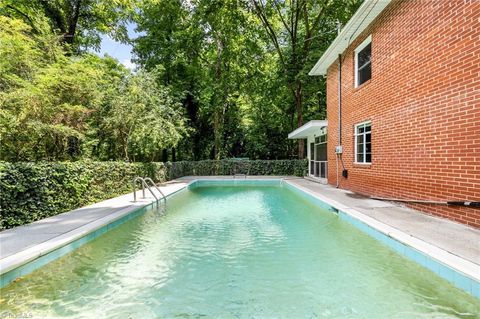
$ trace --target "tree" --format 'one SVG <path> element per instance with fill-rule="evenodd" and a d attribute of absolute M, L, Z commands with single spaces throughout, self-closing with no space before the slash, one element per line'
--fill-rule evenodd
<path fill-rule="evenodd" d="M 107 70 L 110 66 L 108 61 L 92 55 L 87 55 L 81 58 L 71 59 L 61 58 L 56 62 L 45 66 L 38 71 L 32 79 L 24 79 L 21 85 L 1 94 L 0 99 L 1 112 L 0 121 L 8 127 L 2 134 L 1 158 L 5 160 L 66 160 L 77 159 L 82 156 L 84 151 L 85 133 L 88 129 L 91 116 L 105 103 L 109 87 L 115 85 L 116 80 L 112 77 L 106 79 Z"/>
<path fill-rule="evenodd" d="M 325 79 L 306 75 L 336 35 L 336 20 L 346 21 L 358 5 L 359 0 L 290 0 L 103 0 L 3 0 L 0 4 L 0 132 L 2 136 L 0 158 L 4 160 L 73 160 L 87 158 L 106 160 L 122 159 L 139 161 L 239 157 L 264 158 L 289 158 L 302 156 L 304 151 L 286 138 L 289 131 L 307 120 L 325 116 Z M 133 74 L 113 59 L 94 56 L 86 50 L 98 46 L 101 33 L 107 33 L 120 40 L 127 41 L 125 26 L 130 18 L 136 21 L 140 37 L 133 42 L 139 73 Z"/>
<path fill-rule="evenodd" d="M 285 1 L 277 0 L 250 0 L 253 10 L 257 15 L 272 45 L 278 56 L 279 65 L 293 98 L 297 128 L 304 124 L 304 99 L 306 82 L 311 82 L 307 77 L 307 70 L 311 68 L 311 59 L 312 55 L 317 58 L 325 47 L 322 43 L 329 43 L 334 37 L 335 21 L 346 21 L 357 8 L 360 2 L 356 0 L 343 1 L 327 0 L 320 1 L 298 0 Z M 298 140 L 298 157 L 302 158 L 305 153 L 303 140 Z"/>
<path fill-rule="evenodd" d="M 49 34 L 32 33 L 32 27 L 20 20 L 1 16 L 0 17 L 0 92 L 4 92 L 21 85 L 26 80 L 32 79 L 38 71 L 44 66 L 55 61 L 63 55 L 55 38 Z"/>
<path fill-rule="evenodd" d="M 147 70 L 155 70 L 158 83 L 164 86 L 169 86 L 177 101 L 181 102 L 184 112 L 188 118 L 188 124 L 191 128 L 189 139 L 181 142 L 179 147 L 183 158 L 199 160 L 208 155 L 209 142 L 207 137 L 213 134 L 205 115 L 200 108 L 199 97 L 200 84 L 205 73 L 201 66 L 199 54 L 203 36 L 203 32 L 198 24 L 193 23 L 192 17 L 193 13 L 183 1 L 173 0 L 161 0 L 159 1 L 143 1 L 136 11 L 135 19 L 140 36 L 134 40 L 134 52 L 136 56 L 136 63 L 143 66 Z M 176 150 L 172 149 L 172 160 L 176 159 Z M 167 155 L 167 149 L 163 151 Z"/>
<path fill-rule="evenodd" d="M 158 86 L 153 75 L 143 71 L 133 74 L 114 59 L 107 57 L 101 58 L 92 54 L 69 56 L 62 50 L 59 39 L 51 34 L 38 34 L 22 20 L 0 16 L 0 94 L 0 160 L 16 161 L 35 160 L 75 160 L 83 158 L 106 159 L 120 159 L 144 161 L 158 160 L 162 148 L 175 146 L 187 132 L 183 116 L 168 87 Z"/>
<path fill-rule="evenodd" d="M 75 52 L 81 49 L 95 48 L 99 48 L 101 34 L 108 34 L 117 40 L 124 42 L 128 41 L 128 36 L 126 26 L 136 5 L 137 0 L 3 0 L 0 6 L 0 14 L 13 18 L 21 19 L 37 32 L 44 27 L 39 27 L 39 21 L 45 22 L 49 25 L 52 32 L 59 36 L 61 41 L 69 52 Z"/>
<path fill-rule="evenodd" d="M 145 1 L 140 8 L 136 19 L 139 31 L 143 33 L 135 42 L 134 50 L 137 56 L 137 63 L 151 69 L 160 65 L 163 71 L 158 79 L 163 85 L 171 85 L 175 90 L 189 118 L 189 123 L 194 129 L 189 143 L 182 143 L 183 155 L 193 151 L 191 155 L 195 160 L 207 157 L 218 158 L 228 156 L 244 156 L 243 147 L 236 147 L 245 144 L 245 128 L 243 119 L 245 110 L 249 108 L 245 83 L 252 80 L 251 76 L 256 65 L 255 60 L 261 59 L 261 49 L 258 44 L 257 25 L 253 15 L 244 8 L 243 3 L 235 0 L 223 1 L 198 0 L 194 1 L 161 0 L 155 2 Z"/>
<path fill-rule="evenodd" d="M 169 89 L 156 83 L 154 74 L 141 70 L 135 74 L 129 75 L 124 81 L 117 95 L 113 100 L 110 109 L 101 126 L 102 130 L 109 132 L 114 138 L 115 144 L 119 149 L 114 153 L 127 160 L 138 161 L 161 161 L 161 150 L 166 148 L 175 147 L 183 137 L 187 136 L 187 129 L 178 103 L 173 98 Z"/>

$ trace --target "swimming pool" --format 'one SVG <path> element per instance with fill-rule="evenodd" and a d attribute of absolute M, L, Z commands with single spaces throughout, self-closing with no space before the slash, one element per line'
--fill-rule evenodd
<path fill-rule="evenodd" d="M 25 313 L 40 317 L 184 318 L 396 318 L 476 318 L 480 312 L 480 301 L 450 284 L 423 267 L 400 255 L 345 221 L 326 207 L 321 207 L 275 181 L 228 184 L 213 182 L 198 183 L 170 197 L 164 213 L 154 207 L 111 230 L 74 251 L 33 272 L 21 280 L 1 290 L 2 310 L 14 314 Z"/>

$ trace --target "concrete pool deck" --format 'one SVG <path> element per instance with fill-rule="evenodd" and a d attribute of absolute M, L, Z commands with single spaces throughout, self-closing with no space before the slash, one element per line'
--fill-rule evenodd
<path fill-rule="evenodd" d="M 282 179 L 287 183 L 317 198 L 383 233 L 416 249 L 480 282 L 480 230 L 447 220 L 427 215 L 396 204 L 357 196 L 351 192 L 297 177 L 279 176 L 241 176 L 236 179 Z M 0 232 L 0 274 L 6 273 L 72 242 L 139 209 L 152 203 L 154 199 L 146 192 L 147 198 L 140 200 L 140 190 L 137 194 L 138 201 L 133 203 L 133 193 L 124 195 L 22 226 Z M 167 196 L 184 188 L 194 180 L 210 179 L 233 179 L 233 176 L 187 176 L 162 184 L 160 188 Z"/>
<path fill-rule="evenodd" d="M 410 208 L 405 207 L 400 204 L 384 201 L 371 199 L 367 197 L 360 196 L 350 191 L 335 188 L 330 185 L 325 185 L 308 181 L 304 179 L 299 179 L 292 182 L 296 185 L 320 194 L 370 217 L 378 221 L 395 228 L 410 236 L 417 238 L 440 248 L 452 254 L 472 262 L 480 266 L 480 230 L 458 223 L 450 221 L 446 219 L 425 214 Z"/>

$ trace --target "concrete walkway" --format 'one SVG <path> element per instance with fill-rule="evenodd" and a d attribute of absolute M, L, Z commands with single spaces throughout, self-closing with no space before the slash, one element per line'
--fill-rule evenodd
<path fill-rule="evenodd" d="M 142 199 L 141 191 L 137 191 L 137 202 L 133 202 L 133 193 L 124 195 L 77 209 L 22 226 L 0 232 L 0 274 L 3 274 L 80 238 L 140 208 L 148 205 L 155 200 L 149 192 L 145 192 L 146 198 Z M 232 176 L 207 176 L 203 177 L 195 176 L 188 176 L 162 184 L 159 188 L 167 196 L 184 188 L 192 181 L 196 179 L 232 179 Z M 286 176 L 259 176 L 254 179 L 280 179 Z M 160 197 L 157 191 L 152 188 L 155 194 Z M 239 176 L 238 179 L 244 179 L 244 176 Z"/>
<path fill-rule="evenodd" d="M 0 232 L 0 274 L 5 273 L 19 266 L 46 254 L 102 227 L 130 213 L 155 201 L 154 197 L 147 190 L 143 199 L 141 191 L 137 191 L 137 202 L 133 202 L 133 193 L 128 194 L 77 209 L 22 226 Z M 185 187 L 189 181 L 173 181 L 166 183 L 159 188 L 167 196 Z M 155 190 L 157 197 L 162 196 Z"/>
<path fill-rule="evenodd" d="M 358 211 L 372 218 L 397 229 L 411 236 L 422 240 L 455 255 L 479 265 L 480 265 L 480 230 L 461 224 L 437 217 L 431 216 L 395 203 L 370 199 L 346 190 L 338 189 L 329 185 L 324 185 L 304 179 L 296 179 L 291 183 L 323 195 Z"/>
<path fill-rule="evenodd" d="M 310 194 L 355 217 L 369 221 L 370 225 L 377 223 L 374 227 L 388 229 L 383 231 L 387 234 L 394 233 L 405 242 L 412 242 L 431 255 L 433 251 L 450 265 L 450 263 L 462 266 L 475 278 L 480 278 L 480 230 L 443 219 L 427 215 L 411 209 L 393 203 L 365 198 L 350 192 L 297 177 L 277 176 L 240 176 L 236 179 L 282 179 L 286 182 Z M 0 275 L 78 239 L 154 201 L 153 196 L 142 199 L 139 191 L 136 196 L 139 201 L 133 203 L 133 193 L 121 196 L 55 216 L 23 226 L 0 232 Z M 187 186 L 191 181 L 199 179 L 232 179 L 232 176 L 187 176 L 161 185 L 161 189 L 167 196 Z"/>

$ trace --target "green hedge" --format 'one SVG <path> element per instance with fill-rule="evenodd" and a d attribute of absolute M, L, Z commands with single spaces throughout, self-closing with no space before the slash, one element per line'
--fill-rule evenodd
<path fill-rule="evenodd" d="M 0 229 L 10 228 L 28 223 L 80 207 L 130 192 L 132 179 L 136 176 L 148 176 L 157 182 L 161 182 L 188 175 L 230 175 L 234 174 L 265 175 L 294 175 L 301 176 L 305 173 L 307 165 L 306 160 L 248 161 L 222 160 L 220 161 L 209 161 L 162 163 L 95 162 L 88 161 L 76 162 L 40 162 L 36 163 L 22 162 L 12 163 L 0 162 Z"/>
<path fill-rule="evenodd" d="M 214 175 L 230 175 L 237 174 L 260 175 L 284 175 L 305 176 L 307 169 L 307 160 L 245 160 L 225 159 L 217 161 L 216 160 L 190 161 L 183 161 L 171 163 L 166 163 L 169 177 L 171 179 L 177 178 L 182 176 L 197 175 L 209 176 Z"/>
<path fill-rule="evenodd" d="M 131 181 L 136 176 L 149 176 L 158 181 L 165 181 L 165 167 L 163 163 L 149 163 L 97 162 L 50 162 L 28 163 L 24 162 L 12 163 L 0 162 L 0 204 L 2 208 L 0 229 L 15 227 L 93 203 L 117 196 L 131 191 Z"/>

